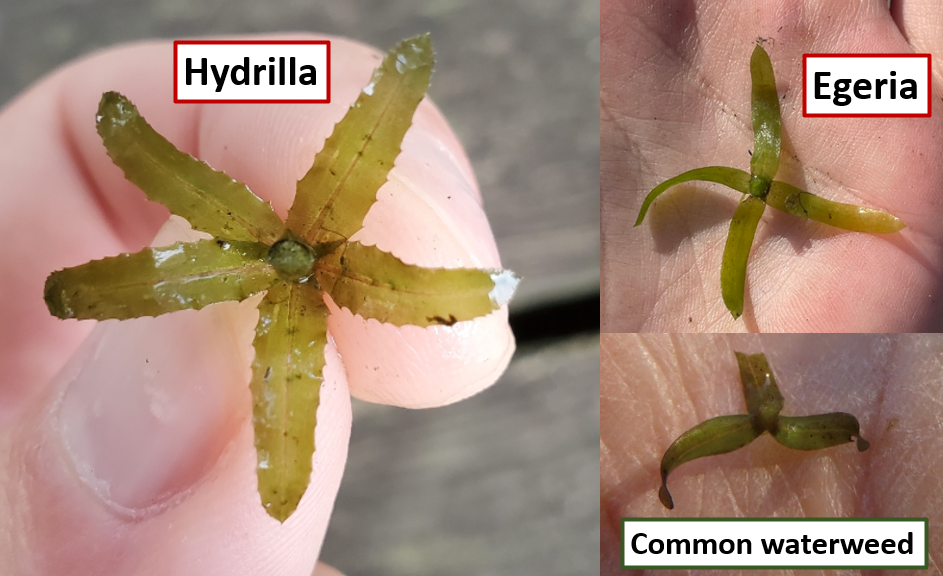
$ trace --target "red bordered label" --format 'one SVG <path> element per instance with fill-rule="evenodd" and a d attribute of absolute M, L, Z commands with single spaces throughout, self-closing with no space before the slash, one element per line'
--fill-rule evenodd
<path fill-rule="evenodd" d="M 174 40 L 174 103 L 330 103 L 330 40 L 260 40 L 250 41 L 206 40 Z"/>
<path fill-rule="evenodd" d="M 810 117 L 930 117 L 932 99 L 931 54 L 803 54 L 803 116 Z"/>

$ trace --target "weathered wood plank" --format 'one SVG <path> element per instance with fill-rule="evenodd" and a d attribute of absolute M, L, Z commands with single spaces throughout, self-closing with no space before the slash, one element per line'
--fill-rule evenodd
<path fill-rule="evenodd" d="M 599 522 L 598 489 L 599 395 L 599 337 L 589 336 L 522 353 L 497 385 L 471 399 L 442 409 L 414 411 L 355 402 L 353 429 L 347 469 L 321 557 L 351 576 L 362 574 L 534 574 L 567 576 L 586 573 L 598 563 Z"/>

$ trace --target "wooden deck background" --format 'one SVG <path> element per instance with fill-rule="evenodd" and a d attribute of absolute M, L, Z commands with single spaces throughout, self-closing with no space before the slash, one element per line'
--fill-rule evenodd
<path fill-rule="evenodd" d="M 350 459 L 321 558 L 350 575 L 515 574 L 567 575 L 593 573 L 598 561 L 598 502 L 599 80 L 599 4 L 594 0 L 343 0 L 264 2 L 255 1 L 121 0 L 7 0 L 0 8 L 0 102 L 5 102 L 57 65 L 99 47 L 150 37 L 189 38 L 207 35 L 303 30 L 341 34 L 385 48 L 405 37 L 430 30 L 438 53 L 431 94 L 457 131 L 473 162 L 505 265 L 525 277 L 511 310 L 518 329 L 527 336 L 507 373 L 495 387 L 467 401 L 438 410 L 412 411 L 355 402 Z M 542 330 L 555 336 L 541 339 Z"/>

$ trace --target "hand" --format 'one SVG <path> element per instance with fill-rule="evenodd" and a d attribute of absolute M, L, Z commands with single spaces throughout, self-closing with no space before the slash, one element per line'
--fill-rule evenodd
<path fill-rule="evenodd" d="M 182 149 L 243 181 L 284 217 L 299 179 L 381 59 L 377 51 L 336 37 L 332 43 L 332 102 L 324 105 L 175 105 L 172 101 L 172 62 L 169 42 L 153 42 L 115 48 L 69 65 L 27 91 L 0 113 L 0 233 L 7 243 L 0 257 L 0 367 L 0 502 L 0 574 L 88 574 L 174 574 L 312 574 L 346 460 L 351 417 L 349 394 L 372 401 L 411 407 L 437 406 L 462 399 L 492 384 L 507 364 L 514 347 L 505 309 L 456 328 L 403 328 L 366 321 L 332 305 L 311 484 L 296 513 L 282 525 L 264 513 L 257 493 L 248 381 L 256 314 L 253 301 L 121 322 L 60 321 L 48 314 L 42 298 L 44 278 L 53 270 L 141 248 L 168 219 L 165 209 L 146 200 L 109 160 L 95 130 L 96 105 L 104 90 L 118 90 L 131 98 L 155 128 Z M 471 169 L 456 139 L 437 110 L 428 101 L 421 104 L 393 172 L 356 238 L 424 266 L 501 267 Z M 193 236 L 172 220 L 154 241 L 159 245 Z M 334 574 L 332 568 L 318 567 L 317 574 Z"/>
<path fill-rule="evenodd" d="M 904 13 L 889 13 L 883 2 L 834 2 L 817 8 L 802 2 L 782 6 L 741 2 L 627 4 L 605 0 L 602 5 L 602 213 L 603 331 L 624 332 L 733 331 L 934 331 L 940 327 L 941 257 L 943 205 L 939 201 L 943 170 L 934 159 L 943 155 L 943 112 L 935 111 L 931 118 L 804 118 L 801 114 L 802 53 L 932 53 L 934 62 L 943 55 L 943 20 L 930 2 L 893 3 Z M 891 235 L 850 233 L 767 209 L 759 226 L 747 269 L 745 314 L 741 320 L 733 321 L 720 298 L 720 262 L 730 221 L 741 195 L 719 185 L 697 182 L 673 188 L 660 197 L 642 225 L 633 229 L 643 197 L 660 182 L 695 167 L 718 165 L 748 169 L 753 139 L 750 111 L 750 55 L 759 35 L 763 37 L 775 70 L 783 118 L 783 150 L 777 178 L 829 199 L 883 209 L 901 218 L 908 228 Z M 937 63 L 933 74 L 939 87 L 942 70 Z"/>
<path fill-rule="evenodd" d="M 935 457 L 943 448 L 938 415 L 943 403 L 939 388 L 939 359 L 943 353 L 943 340 L 936 336 L 842 335 L 684 337 L 603 334 L 601 342 L 601 512 L 602 574 L 620 573 L 619 519 L 627 517 L 918 517 L 940 518 L 943 506 L 937 491 L 939 467 Z M 785 400 L 783 415 L 803 415 L 836 411 L 852 413 L 861 422 L 861 434 L 870 441 L 870 449 L 860 453 L 853 442 L 810 452 L 787 449 L 766 434 L 733 453 L 694 460 L 673 471 L 669 482 L 676 509 L 668 512 L 658 500 L 659 468 L 663 454 L 679 434 L 708 418 L 744 412 L 744 399 L 734 351 L 749 353 L 765 352 Z M 943 548 L 943 538 L 931 532 L 930 558 L 937 557 Z"/>

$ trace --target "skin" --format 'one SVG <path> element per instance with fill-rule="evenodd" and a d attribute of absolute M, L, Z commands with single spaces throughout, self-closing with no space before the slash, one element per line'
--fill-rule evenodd
<path fill-rule="evenodd" d="M 249 382 L 256 300 L 124 322 L 62 321 L 48 315 L 42 300 L 43 279 L 52 270 L 142 247 L 160 230 L 155 245 L 196 238 L 187 227 L 144 198 L 108 159 L 95 132 L 94 112 L 103 91 L 119 90 L 135 101 L 155 128 L 182 149 L 245 182 L 284 218 L 296 185 L 326 137 L 368 80 L 381 55 L 372 49 L 335 37 L 332 46 L 332 104 L 304 106 L 250 105 L 174 106 L 168 43 L 148 43 L 116 48 L 87 58 L 58 71 L 12 102 L 0 115 L 0 233 L 14 241 L 0 255 L 0 365 L 4 366 L 0 393 L 0 574 L 81 574 L 92 564 L 103 574 L 337 574 L 329 567 L 315 566 L 345 462 L 351 418 L 349 396 L 408 407 L 430 407 L 457 401 L 490 385 L 504 369 L 514 348 L 505 309 L 455 329 L 404 327 L 368 323 L 329 303 L 332 309 L 311 487 L 294 515 L 283 526 L 265 514 L 256 491 Z M 424 266 L 501 267 L 469 163 L 441 114 L 427 101 L 421 104 L 392 174 L 356 238 Z"/>
<path fill-rule="evenodd" d="M 943 186 L 943 167 L 930 160 L 943 154 L 943 114 L 935 109 L 930 119 L 806 119 L 801 117 L 801 54 L 859 52 L 929 52 L 936 63 L 943 55 L 943 12 L 932 2 L 898 2 L 892 14 L 880 0 L 827 2 L 751 3 L 744 1 L 628 4 L 606 0 L 601 3 L 601 124 L 602 328 L 603 332 L 850 331 L 939 331 L 943 283 L 943 230 L 938 225 L 943 207 L 936 197 Z M 742 196 L 720 185 L 697 182 L 676 186 L 657 200 L 642 226 L 632 229 L 644 196 L 659 183 L 692 168 L 715 165 L 750 169 L 746 153 L 753 148 L 748 60 L 759 35 L 766 39 L 782 101 L 783 152 L 776 178 L 833 200 L 886 210 L 904 220 L 908 228 L 888 236 L 854 234 L 768 210 L 760 222 L 748 266 L 743 318 L 735 323 L 717 293 L 721 257 L 730 219 Z M 934 94 L 940 93 L 941 67 L 933 68 Z"/>
<path fill-rule="evenodd" d="M 644 199 L 636 225 L 640 224 L 652 202 L 672 185 L 701 179 L 727 186 L 748 196 L 738 205 L 730 224 L 730 231 L 725 245 L 721 271 L 721 285 L 724 303 L 735 319 L 743 314 L 746 265 L 758 224 L 763 214 L 766 204 L 790 214 L 811 219 L 840 229 L 877 233 L 897 232 L 905 225 L 891 214 L 878 210 L 830 200 L 807 192 L 786 183 L 772 180 L 778 170 L 781 150 L 781 119 L 778 94 L 771 62 L 759 39 L 751 57 L 750 68 L 752 86 L 751 107 L 754 142 L 750 163 L 750 174 L 731 167 L 712 167 L 693 169 L 660 184 Z"/>
<path fill-rule="evenodd" d="M 939 488 L 940 464 L 936 455 L 943 450 L 939 412 L 941 407 L 939 359 L 943 353 L 943 339 L 938 335 L 810 335 L 730 336 L 603 334 L 601 340 L 600 429 L 601 574 L 626 574 L 619 565 L 619 520 L 623 517 L 929 517 L 931 525 L 943 521 L 943 501 Z M 733 351 L 766 353 L 786 401 L 786 415 L 802 415 L 836 411 L 853 413 L 861 423 L 861 434 L 872 443 L 866 452 L 859 452 L 853 442 L 810 452 L 787 449 L 766 434 L 735 452 L 690 461 L 673 472 L 669 481 L 676 508 L 668 512 L 658 500 L 660 462 L 665 451 L 680 434 L 710 417 L 744 412 L 744 398 Z M 930 531 L 930 568 L 938 570 L 943 556 L 943 537 Z"/>
<path fill-rule="evenodd" d="M 832 413 L 802 416 L 790 416 L 780 415 L 785 401 L 776 383 L 775 375 L 764 353 L 748 354 L 736 352 L 747 412 L 743 414 L 714 417 L 698 424 L 675 440 L 663 456 L 661 466 L 662 484 L 658 497 L 669 510 L 674 507 L 667 485 L 667 476 L 680 465 L 698 458 L 727 453 L 745 446 L 767 432 L 785 446 L 799 450 L 820 450 L 855 440 L 859 451 L 867 450 L 869 443 L 861 437 L 859 423 L 855 417 L 846 413 Z"/>

